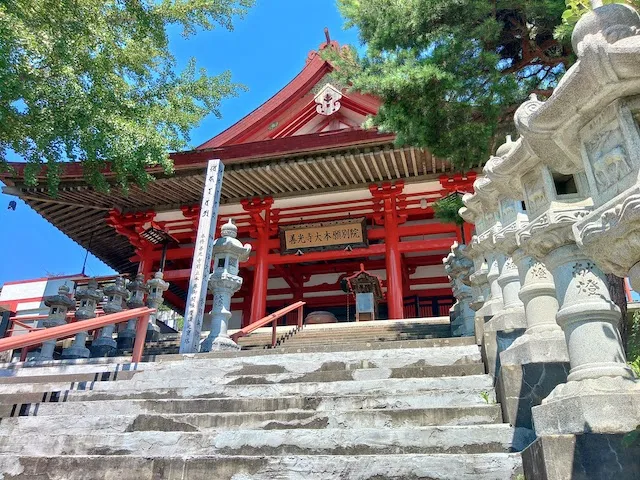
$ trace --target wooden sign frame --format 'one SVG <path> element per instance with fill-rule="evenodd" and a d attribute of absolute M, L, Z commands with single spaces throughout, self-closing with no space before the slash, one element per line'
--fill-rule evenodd
<path fill-rule="evenodd" d="M 283 226 L 279 228 L 280 250 L 281 255 L 294 254 L 299 251 L 306 252 L 336 250 L 343 250 L 348 247 L 354 248 L 367 248 L 369 245 L 367 236 L 366 217 L 360 217 L 353 219 L 303 224 Z M 331 233 L 338 231 L 344 231 L 344 228 L 358 228 L 361 233 L 361 239 L 353 242 L 349 241 L 349 234 L 345 235 L 346 238 L 331 239 L 331 244 L 315 246 L 305 246 L 306 241 L 299 244 L 287 244 L 287 234 L 291 234 L 304 229 L 306 235 L 315 230 L 314 235 L 321 230 L 325 229 L 325 236 L 331 229 Z M 345 227 L 339 230 L 334 227 L 336 227 Z"/>

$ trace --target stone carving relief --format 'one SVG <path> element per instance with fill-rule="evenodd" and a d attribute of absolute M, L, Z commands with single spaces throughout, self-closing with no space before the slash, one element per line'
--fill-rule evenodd
<path fill-rule="evenodd" d="M 589 140 L 585 141 L 585 147 L 587 155 L 596 183 L 599 194 L 603 192 L 630 173 L 631 169 L 628 159 L 628 154 L 624 144 L 623 136 L 617 121 L 610 123 L 607 127 L 594 135 Z"/>
<path fill-rule="evenodd" d="M 529 274 L 533 277 L 537 279 L 548 279 L 548 271 L 542 263 L 530 257 L 529 262 Z"/>
<path fill-rule="evenodd" d="M 512 200 L 502 200 L 500 205 L 501 209 L 501 219 L 503 224 L 510 223 L 516 220 L 516 211 L 514 203 Z"/>
<path fill-rule="evenodd" d="M 573 276 L 576 280 L 578 290 L 582 293 L 586 294 L 589 296 L 597 295 L 600 289 L 600 287 L 593 269 L 595 268 L 595 264 L 588 261 L 586 262 L 577 262 L 573 268 Z"/>
<path fill-rule="evenodd" d="M 622 203 L 618 203 L 600 213 L 593 218 L 586 217 L 574 226 L 574 231 L 577 242 L 598 264 L 606 273 L 613 273 L 622 277 L 626 276 L 630 268 L 637 263 L 640 256 L 640 190 L 637 186 Z"/>
<path fill-rule="evenodd" d="M 540 175 L 528 176 L 532 183 L 528 185 L 525 185 L 528 201 L 528 210 L 534 213 L 539 212 L 545 208 L 549 202 L 544 187 L 544 178 Z"/>
<path fill-rule="evenodd" d="M 544 102 L 540 101 L 535 93 L 532 93 L 528 101 L 522 103 L 515 113 L 514 117 L 514 121 L 519 132 L 528 131 L 530 127 L 531 117 L 537 112 Z"/>
<path fill-rule="evenodd" d="M 517 270 L 517 266 L 513 261 L 511 257 L 508 257 L 503 267 L 504 270 L 507 271 Z"/>

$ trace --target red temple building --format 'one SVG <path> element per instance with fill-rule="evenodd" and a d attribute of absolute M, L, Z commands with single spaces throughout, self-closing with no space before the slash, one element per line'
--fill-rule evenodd
<path fill-rule="evenodd" d="M 395 135 L 361 127 L 367 117 L 376 113 L 381 101 L 371 96 L 351 92 L 332 76 L 333 66 L 320 55 L 322 49 L 339 49 L 337 42 L 328 40 L 310 53 L 301 72 L 269 100 L 235 124 L 193 150 L 172 154 L 176 172 L 170 177 L 155 169 L 156 180 L 145 191 L 133 186 L 127 194 L 98 192 L 84 182 L 80 164 L 67 164 L 63 170 L 58 197 L 51 198 L 44 187 L 27 187 L 20 179 L 22 165 L 16 165 L 17 175 L 4 174 L 5 192 L 20 197 L 48 221 L 121 274 L 150 273 L 163 266 L 170 288 L 165 300 L 179 310 L 184 310 L 207 162 L 218 157 L 225 165 L 218 224 L 226 223 L 231 217 L 238 227 L 239 240 L 252 244 L 253 252 L 248 262 L 242 264 L 243 288 L 233 297 L 231 327 L 243 326 L 295 301 L 304 300 L 308 311 L 328 310 L 341 321 L 355 319 L 354 300 L 342 289 L 342 280 L 360 271 L 360 264 L 382 280 L 384 301 L 380 306 L 380 317 L 393 319 L 447 315 L 454 298 L 441 261 L 454 240 L 462 238 L 458 226 L 434 221 L 432 203 L 454 191 L 470 191 L 476 173 L 454 174 L 448 163 L 419 148 L 394 146 Z"/>

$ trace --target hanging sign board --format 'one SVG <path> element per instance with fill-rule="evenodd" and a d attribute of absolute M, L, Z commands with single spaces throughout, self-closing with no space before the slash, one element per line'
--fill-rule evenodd
<path fill-rule="evenodd" d="M 180 353 L 197 353 L 199 349 L 200 336 L 204 317 L 209 275 L 211 270 L 212 250 L 215 237 L 224 167 L 221 161 L 217 159 L 208 161 L 203 196 L 200 210 L 198 227 L 190 278 L 184 324 L 181 338 Z"/>
<path fill-rule="evenodd" d="M 368 246 L 366 231 L 366 218 L 361 218 L 338 221 L 285 226 L 280 228 L 280 234 L 281 254 L 289 254 L 301 251 L 314 251 L 335 250 L 349 248 L 360 248 Z"/>

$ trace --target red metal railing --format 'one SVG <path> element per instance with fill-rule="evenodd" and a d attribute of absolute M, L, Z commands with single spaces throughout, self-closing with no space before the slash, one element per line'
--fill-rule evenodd
<path fill-rule="evenodd" d="M 132 357 L 132 362 L 139 362 L 142 356 L 145 338 L 150 314 L 155 312 L 155 309 L 144 307 L 127 310 L 121 312 L 102 316 L 96 318 L 33 331 L 23 335 L 13 336 L 0 339 L 0 352 L 19 348 L 23 348 L 41 344 L 45 341 L 66 338 L 74 335 L 80 332 L 94 330 L 113 324 L 125 322 L 136 317 L 138 318 L 136 329 L 136 334 Z M 47 317 L 39 316 L 39 320 Z"/>
<path fill-rule="evenodd" d="M 257 329 L 266 326 L 271 323 L 272 325 L 272 347 L 275 347 L 277 339 L 276 329 L 277 325 L 277 320 L 282 317 L 295 310 L 298 310 L 298 316 L 297 325 L 300 330 L 303 325 L 303 308 L 306 302 L 300 301 L 281 309 L 245 327 L 232 335 L 231 339 L 236 342 L 241 337 L 248 335 Z"/>

